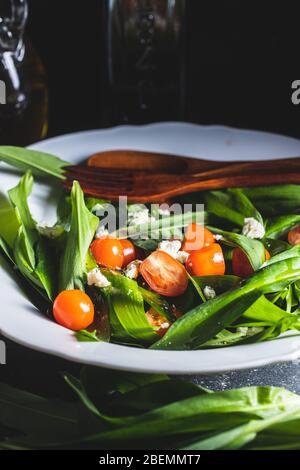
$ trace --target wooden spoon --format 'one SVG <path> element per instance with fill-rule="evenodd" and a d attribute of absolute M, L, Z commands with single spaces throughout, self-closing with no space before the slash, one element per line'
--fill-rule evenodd
<path fill-rule="evenodd" d="M 225 166 L 231 166 L 233 162 L 214 161 L 168 154 L 161 153 L 130 150 L 114 150 L 99 152 L 91 156 L 87 162 L 88 165 L 106 170 L 131 170 L 135 172 L 139 171 L 161 173 L 179 174 L 196 172 L 224 167 Z"/>

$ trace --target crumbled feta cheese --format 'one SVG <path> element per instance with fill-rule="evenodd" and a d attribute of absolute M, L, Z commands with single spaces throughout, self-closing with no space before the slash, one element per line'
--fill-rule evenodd
<path fill-rule="evenodd" d="M 125 276 L 129 278 L 130 279 L 135 279 L 138 277 L 139 273 L 139 267 L 142 262 L 143 261 L 137 260 L 135 260 L 128 264 L 124 272 Z"/>
<path fill-rule="evenodd" d="M 158 249 L 167 253 L 171 256 L 176 259 L 178 253 L 181 247 L 181 241 L 179 240 L 164 240 L 160 242 L 158 246 Z"/>
<path fill-rule="evenodd" d="M 189 256 L 189 253 L 185 251 L 178 251 L 176 255 L 176 259 L 181 263 L 184 264 L 187 260 Z"/>
<path fill-rule="evenodd" d="M 158 250 L 164 251 L 178 261 L 183 264 L 185 263 L 189 255 L 189 253 L 185 251 L 181 251 L 180 249 L 182 244 L 180 240 L 176 239 L 174 240 L 164 240 L 160 242 L 158 246 Z"/>
<path fill-rule="evenodd" d="M 237 330 L 237 332 L 241 333 L 243 335 L 247 335 L 248 331 L 248 327 L 238 327 Z"/>
<path fill-rule="evenodd" d="M 166 322 L 163 323 L 159 326 L 163 329 L 166 329 L 170 327 L 170 323 Z"/>
<path fill-rule="evenodd" d="M 87 273 L 87 281 L 89 286 L 93 285 L 100 288 L 108 287 L 110 284 L 110 283 L 106 277 L 102 274 L 99 268 L 94 268 L 94 269 Z"/>
<path fill-rule="evenodd" d="M 170 214 L 170 210 L 167 208 L 160 207 L 158 210 L 159 215 L 165 216 L 169 216 Z"/>
<path fill-rule="evenodd" d="M 208 285 L 204 287 L 203 292 L 206 299 L 209 300 L 214 299 L 216 297 L 216 293 L 214 289 L 210 286 L 208 286 Z"/>
<path fill-rule="evenodd" d="M 248 334 L 257 334 L 263 331 L 264 328 L 262 327 L 249 327 L 248 330 Z"/>
<path fill-rule="evenodd" d="M 109 235 L 109 233 L 107 229 L 106 230 L 105 226 L 101 225 L 101 223 L 100 223 L 97 228 L 95 236 L 97 238 L 101 238 Z"/>
<path fill-rule="evenodd" d="M 262 330 L 263 332 L 263 327 L 238 327 L 237 330 L 237 332 L 239 332 L 244 336 L 251 336 L 260 333 Z"/>
<path fill-rule="evenodd" d="M 145 207 L 141 206 L 143 207 L 138 210 L 134 210 L 128 211 L 128 224 L 129 226 L 140 225 L 147 223 L 151 223 L 150 222 L 155 220 L 155 218 L 149 215 L 149 209 Z"/>
<path fill-rule="evenodd" d="M 221 238 L 223 238 L 221 234 L 214 234 L 213 236 L 216 241 L 219 241 L 223 239 Z"/>
<path fill-rule="evenodd" d="M 263 238 L 265 234 L 265 230 L 263 225 L 253 217 L 249 217 L 244 219 L 244 225 L 242 231 L 243 235 L 253 239 L 260 238 L 258 239 Z"/>

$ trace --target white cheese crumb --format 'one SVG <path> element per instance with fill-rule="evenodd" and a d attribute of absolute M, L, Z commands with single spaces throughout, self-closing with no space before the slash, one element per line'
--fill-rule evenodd
<path fill-rule="evenodd" d="M 243 335 L 247 335 L 248 331 L 248 327 L 238 327 L 237 330 L 237 332 L 241 333 Z"/>
<path fill-rule="evenodd" d="M 180 263 L 184 264 L 187 260 L 189 256 L 189 253 L 185 251 L 178 251 L 176 257 L 176 258 Z"/>
<path fill-rule="evenodd" d="M 216 241 L 219 241 L 223 239 L 221 238 L 223 238 L 221 234 L 214 234 L 213 236 Z"/>
<path fill-rule="evenodd" d="M 247 237 L 252 239 L 256 239 L 256 238 L 260 239 L 264 237 L 265 233 L 265 230 L 263 225 L 253 217 L 249 217 L 244 219 L 244 225 L 242 230 L 242 234 Z"/>
<path fill-rule="evenodd" d="M 142 262 L 143 261 L 137 260 L 135 260 L 128 264 L 124 272 L 125 276 L 129 278 L 130 279 L 135 279 L 138 277 L 139 273 L 139 267 Z"/>
<path fill-rule="evenodd" d="M 108 280 L 101 272 L 99 268 L 94 268 L 94 269 L 87 273 L 87 281 L 89 286 L 93 285 L 100 288 L 108 287 L 111 283 Z"/>
<path fill-rule="evenodd" d="M 159 326 L 161 327 L 159 328 L 166 329 L 170 327 L 170 323 L 166 322 L 163 323 Z"/>
<path fill-rule="evenodd" d="M 158 246 L 158 249 L 167 253 L 171 256 L 176 259 L 178 253 L 181 247 L 181 241 L 179 240 L 164 240 L 160 242 Z"/>
<path fill-rule="evenodd" d="M 159 208 L 158 211 L 159 215 L 165 216 L 169 216 L 170 214 L 170 210 L 167 208 Z"/>
<path fill-rule="evenodd" d="M 107 229 L 106 230 L 105 226 L 101 225 L 101 223 L 100 223 L 97 228 L 95 236 L 95 238 L 101 238 L 109 235 L 109 233 Z"/>
<path fill-rule="evenodd" d="M 135 210 L 128 211 L 128 225 L 130 226 L 141 225 L 147 223 L 149 223 L 155 220 L 155 218 L 149 215 L 149 209 L 145 207 L 138 210 L 139 209 Z"/>
<path fill-rule="evenodd" d="M 204 287 L 203 292 L 206 299 L 209 300 L 214 299 L 216 297 L 216 293 L 214 289 L 210 286 L 208 286 L 208 285 Z"/>
<path fill-rule="evenodd" d="M 263 331 L 263 327 L 238 327 L 237 330 L 237 332 L 239 332 L 244 336 L 248 336 L 257 334 Z"/>

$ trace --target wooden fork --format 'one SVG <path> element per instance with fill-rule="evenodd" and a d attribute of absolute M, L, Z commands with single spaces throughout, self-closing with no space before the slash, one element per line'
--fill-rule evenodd
<path fill-rule="evenodd" d="M 160 202 L 181 195 L 201 190 L 220 189 L 231 187 L 260 186 L 289 183 L 300 184 L 300 158 L 295 158 L 254 162 L 219 162 L 175 156 L 171 158 L 162 154 L 148 154 L 144 152 L 126 151 L 97 153 L 88 160 L 88 165 L 81 165 L 69 166 L 65 168 L 66 179 L 63 184 L 70 190 L 74 179 L 78 179 L 86 195 L 113 200 L 117 200 L 120 195 L 126 195 L 129 202 Z M 155 165 L 149 165 L 149 157 Z M 125 167 L 127 160 L 129 168 Z"/>

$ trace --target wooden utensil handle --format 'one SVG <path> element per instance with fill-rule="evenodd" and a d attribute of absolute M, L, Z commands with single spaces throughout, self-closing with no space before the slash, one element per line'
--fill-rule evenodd
<path fill-rule="evenodd" d="M 288 172 L 284 173 L 277 173 L 242 175 L 234 175 L 232 176 L 228 175 L 223 177 L 211 178 L 204 180 L 192 182 L 189 184 L 184 185 L 180 188 L 178 188 L 178 194 L 181 193 L 190 192 L 200 190 L 223 189 L 235 187 L 265 186 L 279 184 L 300 184 L 300 173 Z"/>

